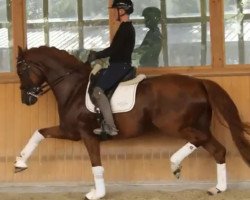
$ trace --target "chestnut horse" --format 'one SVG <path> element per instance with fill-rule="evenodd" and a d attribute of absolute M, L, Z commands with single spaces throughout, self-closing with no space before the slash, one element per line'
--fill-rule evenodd
<path fill-rule="evenodd" d="M 218 142 L 212 134 L 210 128 L 213 111 L 217 117 L 222 116 L 228 125 L 233 139 L 242 157 L 249 167 L 250 163 L 250 146 L 249 142 L 245 136 L 249 127 L 241 121 L 236 106 L 226 91 L 213 81 L 195 78 L 182 75 L 169 74 L 165 75 L 147 78 L 138 84 L 135 106 L 131 111 L 124 113 L 118 113 L 114 114 L 114 118 L 120 133 L 110 139 L 124 139 L 138 136 L 153 132 L 156 138 L 159 134 L 175 136 L 175 137 L 185 139 L 188 143 L 171 156 L 171 169 L 175 176 L 179 177 L 181 170 L 181 161 L 199 147 L 202 147 L 210 153 L 215 160 L 217 168 L 217 185 L 207 191 L 211 194 L 215 194 L 227 190 L 226 169 L 225 159 L 226 151 L 224 146 Z M 95 188 L 86 194 L 86 199 L 99 199 L 105 196 L 106 193 L 103 175 L 104 170 L 102 166 L 100 155 L 100 142 L 102 141 L 99 136 L 93 134 L 93 129 L 97 128 L 98 125 L 95 114 L 88 111 L 85 105 L 85 95 L 91 69 L 90 63 L 83 63 L 63 50 L 59 50 L 53 47 L 44 47 L 34 48 L 28 50 L 24 50 L 19 47 L 19 52 L 17 62 L 17 72 L 20 79 L 20 85 L 22 101 L 24 104 L 31 105 L 35 103 L 38 97 L 45 93 L 44 84 L 50 87 L 54 94 L 57 102 L 60 122 L 58 126 L 40 129 L 34 132 L 34 133 L 16 160 L 15 165 L 16 172 L 22 171 L 28 167 L 26 163 L 28 159 L 39 143 L 45 138 L 53 138 L 73 140 L 74 141 L 83 140 L 89 155 L 92 166 Z"/>

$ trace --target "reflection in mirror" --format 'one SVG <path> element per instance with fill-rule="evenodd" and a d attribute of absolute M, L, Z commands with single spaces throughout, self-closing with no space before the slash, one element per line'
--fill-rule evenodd
<path fill-rule="evenodd" d="M 162 46 L 162 36 L 159 28 L 158 25 L 161 19 L 161 10 L 155 7 L 147 7 L 143 10 L 142 15 L 144 17 L 144 21 L 145 27 L 149 29 L 148 30 L 140 46 L 134 50 L 133 56 L 135 60 L 138 59 L 139 61 L 139 66 L 142 67 L 158 67 L 159 65 L 159 57 Z"/>
<path fill-rule="evenodd" d="M 151 67 L 174 66 L 202 66 L 210 64 L 210 34 L 208 0 L 133 0 L 135 10 L 131 16 L 136 32 L 136 46 L 135 55 L 133 60 L 136 66 Z M 53 46 L 70 51 L 80 51 L 83 49 L 94 49 L 98 51 L 110 46 L 108 6 L 108 1 L 102 0 L 106 3 L 100 3 L 99 1 L 87 0 L 70 1 L 62 0 L 26 0 L 27 26 L 27 40 L 28 48 L 44 45 Z M 154 12 L 150 13 L 146 8 L 153 8 Z M 156 13 L 160 10 L 160 15 Z M 147 15 L 142 13 L 146 11 Z"/>
<path fill-rule="evenodd" d="M 210 55 L 210 34 L 209 11 L 209 0 L 188 0 L 190 1 L 182 0 L 148 0 L 143 2 L 143 7 L 135 0 L 135 10 L 137 14 L 134 17 L 132 16 L 136 29 L 136 46 L 135 53 L 138 53 L 141 47 L 144 43 L 148 33 L 152 32 L 145 22 L 144 16 L 138 14 L 138 10 L 142 11 L 149 7 L 155 7 L 159 9 L 161 13 L 161 17 L 159 21 L 157 35 L 158 39 L 154 39 L 155 43 L 162 42 L 157 48 L 153 46 L 157 44 L 150 44 L 152 50 L 147 55 L 148 60 L 147 63 L 143 63 L 140 56 L 136 54 L 133 57 L 135 65 L 143 67 L 147 66 L 151 67 L 174 66 L 203 66 L 211 64 Z M 157 53 L 158 57 L 158 61 L 149 61 L 150 57 L 155 58 Z M 158 56 L 158 50 L 159 46 L 161 47 L 160 53 Z"/>

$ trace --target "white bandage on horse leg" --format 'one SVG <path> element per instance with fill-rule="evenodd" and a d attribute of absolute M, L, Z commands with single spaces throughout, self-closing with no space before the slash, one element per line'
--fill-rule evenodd
<path fill-rule="evenodd" d="M 175 153 L 171 156 L 171 159 L 170 157 L 172 171 L 174 171 L 179 167 L 182 160 L 189 155 L 196 149 L 198 148 L 192 144 L 188 142 L 187 144 L 186 144 Z"/>
<path fill-rule="evenodd" d="M 216 188 L 221 191 L 225 191 L 227 188 L 227 180 L 226 169 L 226 165 L 225 163 L 223 164 L 217 164 L 217 183 Z"/>
<path fill-rule="evenodd" d="M 21 167 L 25 168 L 27 167 L 26 162 L 38 145 L 44 138 L 44 136 L 40 134 L 38 130 L 36 130 L 22 151 L 21 150 L 20 157 L 17 157 L 15 165 L 17 167 Z"/>
<path fill-rule="evenodd" d="M 87 192 L 86 197 L 90 200 L 100 199 L 100 198 L 104 197 L 106 193 L 105 188 L 104 178 L 103 176 L 104 172 L 104 168 L 101 166 L 95 166 L 97 167 L 92 167 L 92 172 L 94 176 L 95 188 L 96 189 L 92 189 L 88 194 Z"/>

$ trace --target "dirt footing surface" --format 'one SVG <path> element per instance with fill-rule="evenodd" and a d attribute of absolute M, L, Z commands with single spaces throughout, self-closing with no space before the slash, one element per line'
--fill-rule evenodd
<path fill-rule="evenodd" d="M 108 192 L 106 196 L 103 200 L 250 200 L 250 189 L 230 189 L 227 191 L 214 196 L 207 195 L 206 191 L 202 190 L 193 189 L 177 191 L 172 191 L 174 192 L 168 191 L 156 190 L 152 191 L 146 190 L 141 190 L 139 189 L 135 191 L 130 190 L 124 191 L 112 191 Z M 56 193 L 57 192 L 49 193 L 22 193 L 0 192 L 0 200 L 83 200 L 85 194 L 78 192 L 72 192 L 62 193 L 64 192 Z"/>

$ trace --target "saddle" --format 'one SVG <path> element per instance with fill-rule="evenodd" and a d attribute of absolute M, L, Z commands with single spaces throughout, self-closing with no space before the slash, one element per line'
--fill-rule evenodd
<path fill-rule="evenodd" d="M 130 111 L 133 107 L 135 103 L 135 101 L 136 89 L 139 82 L 146 78 L 145 74 L 141 74 L 136 76 L 136 68 L 132 67 L 131 66 L 131 70 L 129 72 L 120 83 L 117 87 L 113 88 L 106 94 L 110 101 L 111 109 L 113 113 L 117 113 L 126 112 Z M 89 96 L 89 91 L 92 91 L 91 80 L 93 84 L 95 77 L 91 74 L 90 79 L 90 80 L 87 87 L 87 90 L 85 98 L 86 106 L 89 111 L 95 113 L 97 113 L 96 109 Z"/>

